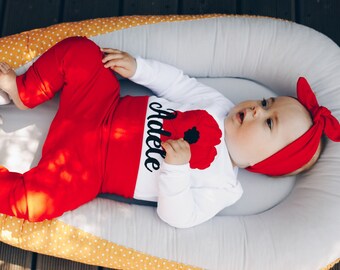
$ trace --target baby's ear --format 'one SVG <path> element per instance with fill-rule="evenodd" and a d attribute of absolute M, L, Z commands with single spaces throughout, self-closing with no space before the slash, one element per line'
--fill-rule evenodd
<path fill-rule="evenodd" d="M 0 105 L 5 105 L 10 103 L 11 101 L 7 93 L 5 92 L 1 89 L 0 90 Z"/>

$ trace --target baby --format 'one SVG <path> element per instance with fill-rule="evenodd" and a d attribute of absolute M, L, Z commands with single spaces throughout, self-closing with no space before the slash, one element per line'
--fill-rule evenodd
<path fill-rule="evenodd" d="M 298 98 L 282 97 L 243 102 L 235 106 L 219 92 L 185 75 L 174 67 L 154 61 L 137 58 L 115 49 L 102 49 L 86 38 L 72 37 L 58 43 L 39 58 L 24 74 L 19 76 L 5 63 L 0 64 L 0 86 L 20 109 L 32 108 L 50 99 L 61 89 L 59 109 L 52 123 L 43 148 L 41 160 L 36 167 L 23 174 L 15 173 L 2 168 L 0 175 L 0 213 L 35 221 L 54 218 L 91 200 L 101 193 L 111 193 L 127 197 L 158 202 L 157 211 L 160 218 L 172 226 L 182 228 L 194 226 L 211 218 L 224 208 L 236 202 L 242 196 L 242 188 L 237 178 L 237 168 L 245 168 L 254 172 L 277 176 L 300 172 L 314 164 L 320 152 L 320 139 L 323 133 L 334 140 L 340 141 L 339 123 L 326 108 L 319 106 L 306 80 L 301 78 L 298 83 Z M 152 90 L 156 96 L 119 97 L 119 84 L 112 70 L 125 77 Z"/>

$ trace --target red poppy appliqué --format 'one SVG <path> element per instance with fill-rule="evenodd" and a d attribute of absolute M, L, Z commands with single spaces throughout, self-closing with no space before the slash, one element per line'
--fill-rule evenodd
<path fill-rule="evenodd" d="M 207 169 L 213 161 L 217 153 L 216 147 L 221 141 L 222 133 L 213 117 L 207 112 L 203 110 L 193 110 L 184 112 L 176 111 L 174 113 L 176 117 L 170 120 L 164 119 L 163 124 L 163 129 L 171 133 L 169 136 L 161 135 L 161 141 L 165 141 L 169 139 L 177 139 L 182 138 L 190 144 L 191 155 L 190 166 L 193 169 Z"/>

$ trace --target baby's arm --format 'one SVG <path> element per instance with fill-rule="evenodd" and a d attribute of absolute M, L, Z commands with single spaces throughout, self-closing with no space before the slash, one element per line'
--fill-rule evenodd
<path fill-rule="evenodd" d="M 230 184 L 227 184 L 223 186 L 192 186 L 192 180 L 190 176 L 190 169 L 189 164 L 179 165 L 173 165 L 164 163 L 161 170 L 159 189 L 157 212 L 160 218 L 165 222 L 172 226 L 179 228 L 189 228 L 200 224 L 212 218 L 220 211 L 226 207 L 235 203 L 242 196 L 242 189 L 239 183 L 234 186 Z M 207 179 L 208 181 L 212 179 Z"/>
<path fill-rule="evenodd" d="M 146 87 L 153 91 L 158 97 L 163 97 L 171 101 L 185 103 L 208 102 L 212 99 L 217 106 L 220 100 L 223 107 L 225 106 L 226 98 L 216 90 L 201 83 L 195 79 L 183 74 L 182 71 L 172 66 L 152 60 L 148 60 L 140 58 L 136 59 L 127 53 L 114 49 L 101 49 L 106 55 L 103 59 L 104 66 L 113 70 L 122 76 Z"/>
<path fill-rule="evenodd" d="M 0 89 L 7 93 L 10 98 L 19 109 L 27 109 L 27 108 L 22 102 L 19 96 L 16 81 L 16 75 L 13 69 L 6 63 L 0 62 Z"/>
<path fill-rule="evenodd" d="M 208 186 L 204 187 L 192 187 L 191 171 L 189 167 L 189 163 L 191 155 L 189 143 L 182 139 L 177 140 L 169 140 L 161 144 L 166 152 L 166 156 L 162 165 L 160 177 L 159 188 L 158 205 L 157 212 L 161 219 L 174 227 L 185 228 L 194 226 L 206 221 L 214 216 L 221 210 L 227 206 L 231 205 L 239 199 L 242 193 L 240 185 L 232 186 L 232 185 L 221 187 Z"/>
<path fill-rule="evenodd" d="M 196 103 L 204 105 L 213 102 L 215 106 L 219 106 L 224 107 L 228 106 L 230 102 L 218 91 L 197 81 L 197 80 L 186 75 L 180 70 L 170 65 L 153 60 L 149 60 L 140 58 L 136 58 L 137 65 L 136 74 L 129 79 L 148 88 L 154 92 L 158 96 L 174 102 L 190 104 Z"/>

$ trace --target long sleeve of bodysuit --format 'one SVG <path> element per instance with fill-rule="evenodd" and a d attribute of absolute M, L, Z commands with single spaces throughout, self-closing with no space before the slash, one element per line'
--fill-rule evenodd
<path fill-rule="evenodd" d="M 102 181 L 102 148 L 101 144 L 102 132 L 101 126 L 105 123 L 110 112 L 118 102 L 119 96 L 119 84 L 110 70 L 104 68 L 102 62 L 102 54 L 98 46 L 86 38 L 77 37 L 64 40 L 50 49 L 37 60 L 28 70 L 25 74 L 17 77 L 17 84 L 20 97 L 25 105 L 32 108 L 50 99 L 61 89 L 59 109 L 52 123 L 43 148 L 42 157 L 37 166 L 23 174 L 8 171 L 3 167 L 0 172 L 0 213 L 18 217 L 33 221 L 40 221 L 53 218 L 61 215 L 66 211 L 74 209 L 94 198 L 98 194 Z"/>
<path fill-rule="evenodd" d="M 181 228 L 191 227 L 201 223 L 213 217 L 221 210 L 225 207 L 234 203 L 242 196 L 242 187 L 235 177 L 227 152 L 223 158 L 217 161 L 216 170 L 209 175 L 209 179 L 199 179 L 200 185 L 194 184 L 194 177 L 206 178 L 206 174 L 200 175 L 189 167 L 189 164 L 181 165 L 174 165 L 163 163 L 161 167 L 158 188 L 158 205 L 157 212 L 161 219 L 173 226 Z M 209 87 L 183 74 L 183 72 L 174 67 L 155 61 L 137 58 L 137 70 L 135 75 L 131 79 L 135 82 L 143 85 L 149 88 L 158 96 L 174 102 L 186 104 L 198 104 L 202 108 L 213 105 L 217 112 L 221 111 L 224 112 L 233 105 L 232 103 L 216 90 Z M 229 167 L 229 170 L 221 170 L 222 167 Z M 221 143 L 220 148 L 226 147 Z M 218 183 L 215 185 L 210 183 Z"/>

